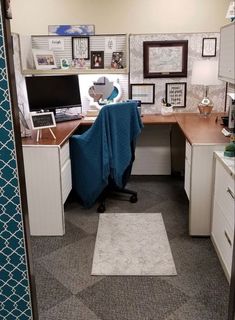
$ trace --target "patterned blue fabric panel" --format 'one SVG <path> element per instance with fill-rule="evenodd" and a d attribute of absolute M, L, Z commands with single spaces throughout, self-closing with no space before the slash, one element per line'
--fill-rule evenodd
<path fill-rule="evenodd" d="M 6 62 L 2 24 L 2 12 L 1 10 L 0 21 L 0 319 L 9 320 L 25 320 L 32 319 L 31 305 L 28 274 L 26 259 L 25 245 L 23 231 L 22 212 L 20 202 L 19 186 L 13 128 L 12 122 L 11 107 L 9 99 L 9 90 L 7 76 Z"/>

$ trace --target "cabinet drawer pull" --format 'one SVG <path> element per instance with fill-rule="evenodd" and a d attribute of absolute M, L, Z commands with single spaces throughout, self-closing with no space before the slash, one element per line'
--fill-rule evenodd
<path fill-rule="evenodd" d="M 234 200 L 235 198 L 235 196 L 231 189 L 228 187 L 227 186 L 227 191 L 231 196 Z"/>
<path fill-rule="evenodd" d="M 232 243 L 226 231 L 224 231 L 225 236 L 230 246 L 232 246 Z"/>

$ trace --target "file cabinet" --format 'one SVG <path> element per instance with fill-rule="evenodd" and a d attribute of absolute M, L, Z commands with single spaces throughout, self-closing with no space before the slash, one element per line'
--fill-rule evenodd
<path fill-rule="evenodd" d="M 213 188 L 212 184 L 213 174 L 213 152 L 216 150 L 220 150 L 224 149 L 224 145 L 208 144 L 192 144 L 186 139 L 185 152 L 185 173 L 184 188 L 189 200 L 189 234 L 192 236 L 210 236 L 211 232 L 211 198 L 213 194 Z"/>
<path fill-rule="evenodd" d="M 222 159 L 230 161 L 234 161 L 234 159 L 226 159 L 222 154 L 217 152 L 215 156 L 215 179 L 213 200 L 212 223 L 212 228 L 211 237 L 214 245 L 217 252 L 223 268 L 228 279 L 230 279 L 231 274 L 232 258 L 233 249 L 234 229 L 235 200 L 235 191 L 234 168 L 232 171 Z"/>
<path fill-rule="evenodd" d="M 64 204 L 72 188 L 71 175 L 71 166 L 69 150 L 69 142 L 67 141 L 63 146 L 57 145 L 23 145 L 23 151 L 26 183 L 28 204 L 30 231 L 31 235 L 45 236 L 50 235 L 58 236 L 65 234 L 64 213 Z"/>

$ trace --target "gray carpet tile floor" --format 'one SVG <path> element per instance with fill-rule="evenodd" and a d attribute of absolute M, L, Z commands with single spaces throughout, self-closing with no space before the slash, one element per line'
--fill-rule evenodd
<path fill-rule="evenodd" d="M 161 212 L 163 217 L 177 271 L 177 276 L 164 277 L 126 276 L 90 276 L 91 268 L 99 216 L 96 212 L 97 205 L 89 209 L 85 209 L 71 196 L 66 204 L 65 209 L 66 235 L 62 237 L 31 237 L 32 248 L 36 279 L 37 295 L 40 320 L 227 320 L 227 314 L 229 290 L 229 286 L 222 269 L 212 244 L 209 238 L 193 237 L 188 236 L 188 202 L 183 187 L 183 182 L 181 178 L 165 176 L 137 176 L 131 178 L 128 188 L 138 191 L 138 202 L 134 204 L 130 203 L 125 196 L 117 199 L 114 197 L 107 200 L 105 212 Z"/>

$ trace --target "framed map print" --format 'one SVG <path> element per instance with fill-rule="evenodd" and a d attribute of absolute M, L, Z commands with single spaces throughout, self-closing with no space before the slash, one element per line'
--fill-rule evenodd
<path fill-rule="evenodd" d="M 155 78 L 178 77 L 187 77 L 187 67 L 188 45 L 188 40 L 183 40 L 181 41 L 147 41 L 143 43 L 144 63 L 144 78 Z"/>

